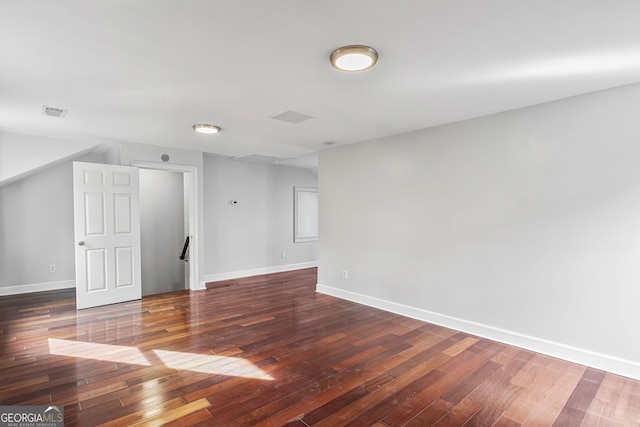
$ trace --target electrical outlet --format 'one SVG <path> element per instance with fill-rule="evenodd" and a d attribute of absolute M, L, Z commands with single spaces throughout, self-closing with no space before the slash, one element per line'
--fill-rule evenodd
<path fill-rule="evenodd" d="M 282 251 L 281 254 L 281 258 L 284 258 L 282 259 L 286 258 L 286 254 L 285 251 Z"/>
<path fill-rule="evenodd" d="M 344 279 L 348 279 L 348 272 L 347 270 L 343 270 L 342 273 L 343 280 Z"/>
<path fill-rule="evenodd" d="M 49 272 L 51 273 L 55 273 L 56 271 L 56 265 L 54 264 L 50 264 L 49 267 Z"/>

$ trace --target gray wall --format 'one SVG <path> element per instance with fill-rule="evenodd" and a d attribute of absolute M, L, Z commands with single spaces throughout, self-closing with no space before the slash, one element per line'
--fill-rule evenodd
<path fill-rule="evenodd" d="M 176 172 L 140 169 L 140 195 L 142 294 L 146 295 L 185 289 L 185 262 L 179 259 L 185 239 L 183 174 Z"/>
<path fill-rule="evenodd" d="M 204 157 L 205 263 L 205 271 L 209 280 L 221 279 L 221 274 L 240 272 L 317 261 L 317 242 L 293 243 L 293 186 L 317 187 L 317 178 L 305 169 L 245 162 L 213 157 Z M 231 205 L 230 200 L 238 200 L 238 205 Z M 280 257 L 284 250 L 285 258 Z"/>
<path fill-rule="evenodd" d="M 293 186 L 317 187 L 317 178 L 306 169 L 264 165 L 206 157 L 204 171 L 207 181 L 203 185 L 205 194 L 201 219 L 205 224 L 207 246 L 202 263 L 208 279 L 238 272 L 255 271 L 266 268 L 277 268 L 317 261 L 317 242 L 293 244 Z M 75 280 L 72 185 L 72 162 L 68 161 L 61 165 L 46 169 L 34 175 L 0 188 L 0 288 L 5 288 L 5 293 L 14 293 L 13 286 L 23 291 L 48 289 L 43 285 L 53 284 L 52 288 L 73 286 Z M 131 159 L 158 160 L 147 153 L 164 151 L 159 147 L 152 147 L 129 155 Z M 103 155 L 90 155 L 77 159 L 81 161 L 103 163 Z M 48 264 L 56 264 L 57 273 L 48 273 Z M 188 164 L 190 159 L 182 159 L 177 152 L 176 161 Z M 236 199 L 241 203 L 235 207 L 229 204 L 230 199 Z M 280 258 L 283 250 L 287 258 Z"/>
<path fill-rule="evenodd" d="M 331 149 L 320 153 L 319 176 L 320 215 L 319 290 L 448 325 L 458 326 L 546 351 L 615 369 L 619 361 L 625 374 L 640 378 L 640 340 L 633 339 L 640 324 L 640 197 L 640 122 L 638 115 L 640 85 L 633 85 L 369 142 Z M 342 270 L 348 270 L 348 279 L 342 279 Z"/>
<path fill-rule="evenodd" d="M 75 280 L 73 213 L 72 162 L 68 162 L 46 169 L 38 173 L 0 188 L 0 287 L 9 287 Z M 103 157 L 97 153 L 76 159 L 80 161 L 101 162 Z M 49 264 L 56 264 L 56 273 L 49 273 Z"/>

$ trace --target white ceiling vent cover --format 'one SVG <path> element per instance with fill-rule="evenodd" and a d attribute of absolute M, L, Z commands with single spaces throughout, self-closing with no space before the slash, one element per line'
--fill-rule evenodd
<path fill-rule="evenodd" d="M 303 122 L 314 118 L 314 117 L 304 113 L 288 110 L 275 115 L 270 117 L 273 119 L 290 123 L 294 124 L 298 124 Z"/>
<path fill-rule="evenodd" d="M 292 158 L 279 157 L 259 154 L 246 154 L 240 156 L 232 157 L 232 160 L 236 160 L 252 162 L 257 163 L 271 164 L 276 163 L 287 160 L 292 160 Z"/>
<path fill-rule="evenodd" d="M 48 116 L 60 118 L 64 118 L 67 114 L 67 110 L 54 107 L 46 106 L 42 105 L 42 114 Z"/>

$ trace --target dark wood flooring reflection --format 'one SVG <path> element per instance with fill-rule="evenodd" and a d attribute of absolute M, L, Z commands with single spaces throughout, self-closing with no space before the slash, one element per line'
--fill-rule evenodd
<path fill-rule="evenodd" d="M 0 297 L 0 405 L 65 405 L 65 426 L 193 425 L 388 426 L 492 426 L 640 426 L 640 382 L 320 294 L 315 294 L 316 269 L 309 269 L 209 284 L 209 290 L 196 292 L 182 291 L 146 297 L 139 301 L 76 312 L 73 290 Z"/>

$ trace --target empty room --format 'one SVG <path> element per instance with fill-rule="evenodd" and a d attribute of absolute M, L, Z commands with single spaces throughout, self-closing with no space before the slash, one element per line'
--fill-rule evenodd
<path fill-rule="evenodd" d="M 4 1 L 0 1 L 0 328 L 0 426 L 40 421 L 52 426 L 143 425 L 200 426 L 640 426 L 640 188 L 640 3 L 633 1 L 366 1 L 241 0 L 237 1 Z"/>

